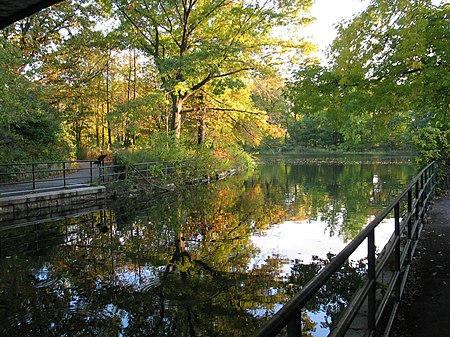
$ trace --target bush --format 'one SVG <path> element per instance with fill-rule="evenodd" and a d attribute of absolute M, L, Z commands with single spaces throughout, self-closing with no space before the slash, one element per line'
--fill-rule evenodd
<path fill-rule="evenodd" d="M 251 166 L 253 162 L 251 156 L 246 153 L 238 146 L 229 146 L 225 149 L 221 148 L 213 149 L 205 147 L 188 147 L 181 142 L 163 134 L 157 134 L 144 145 L 139 148 L 117 151 L 114 156 L 114 163 L 123 172 L 127 172 L 132 175 L 138 174 L 134 168 L 141 163 L 148 163 L 145 168 L 151 177 L 172 182 L 172 183 L 179 184 L 217 174 L 235 168 L 240 169 Z M 141 170 L 143 165 L 139 165 Z"/>

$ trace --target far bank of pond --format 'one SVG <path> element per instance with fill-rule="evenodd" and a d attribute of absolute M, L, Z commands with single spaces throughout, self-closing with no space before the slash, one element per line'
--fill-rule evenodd
<path fill-rule="evenodd" d="M 381 210 L 404 188 L 418 171 L 408 157 L 382 156 L 297 156 L 262 156 L 255 172 L 243 173 L 213 184 L 194 186 L 183 190 L 166 193 L 155 199 L 143 200 L 121 200 L 105 209 L 46 222 L 11 227 L 4 223 L 0 228 L 0 301 L 1 329 L 6 335 L 99 336 L 249 336 L 337 253 Z M 337 315 L 357 286 L 365 267 L 365 252 L 358 252 L 341 273 L 338 280 L 321 292 L 305 313 L 306 329 L 313 336 L 325 336 Z M 386 232 L 379 230 L 376 243 L 386 240 Z"/>

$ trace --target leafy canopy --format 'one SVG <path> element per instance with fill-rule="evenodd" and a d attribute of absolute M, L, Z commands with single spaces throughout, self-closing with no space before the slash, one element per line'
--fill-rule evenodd
<path fill-rule="evenodd" d="M 342 134 L 347 145 L 352 146 L 375 146 L 397 139 L 401 142 L 415 138 L 418 145 L 423 133 L 417 131 L 424 127 L 440 125 L 448 127 L 449 83 L 449 5 L 434 6 L 430 0 L 407 1 L 403 0 L 386 1 L 382 0 L 373 0 L 366 10 L 352 20 L 340 24 L 338 37 L 333 43 L 330 54 L 332 62 L 328 67 L 305 65 L 298 73 L 288 92 L 288 96 L 293 104 L 293 112 L 298 115 L 309 115 L 322 111 L 326 112 L 330 124 L 335 126 Z"/>

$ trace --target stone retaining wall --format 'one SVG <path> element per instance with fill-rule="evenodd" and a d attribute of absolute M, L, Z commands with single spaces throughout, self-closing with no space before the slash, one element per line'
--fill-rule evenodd
<path fill-rule="evenodd" d="M 44 216 L 52 213 L 90 207 L 95 206 L 105 201 L 106 197 L 106 188 L 103 186 L 95 186 L 91 187 L 87 187 L 54 191 L 45 192 L 0 198 L 0 223 Z"/>

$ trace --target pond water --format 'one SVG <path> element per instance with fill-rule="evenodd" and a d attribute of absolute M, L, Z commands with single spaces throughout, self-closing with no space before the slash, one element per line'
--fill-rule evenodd
<path fill-rule="evenodd" d="M 2 223 L 0 231 L 0 334 L 10 336 L 250 336 L 287 301 L 360 231 L 375 215 L 394 199 L 416 174 L 415 166 L 405 157 L 297 157 L 274 157 L 262 157 L 254 172 L 243 173 L 213 184 L 196 186 L 147 200 L 120 200 L 103 209 L 49 221 L 10 226 Z M 326 336 L 331 325 L 358 285 L 365 271 L 363 251 L 355 254 L 336 279 L 313 299 L 303 314 L 304 332 L 312 336 Z M 377 232 L 377 243 L 387 239 L 392 228 L 387 220 L 385 228 Z"/>

